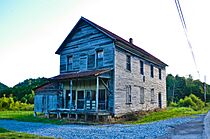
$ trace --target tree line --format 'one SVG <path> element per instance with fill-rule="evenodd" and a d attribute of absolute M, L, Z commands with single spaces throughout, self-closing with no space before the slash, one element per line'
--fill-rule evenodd
<path fill-rule="evenodd" d="M 35 95 L 33 91 L 33 89 L 47 82 L 47 78 L 41 77 L 43 78 L 32 79 L 32 78 L 24 80 L 24 81 L 19 83 L 13 87 L 4 87 L 4 89 L 0 89 L 0 98 L 5 97 L 11 98 L 15 100 L 13 101 L 19 101 L 23 103 L 33 104 L 34 102 L 34 95 Z"/>
<path fill-rule="evenodd" d="M 168 74 L 166 78 L 166 82 L 167 98 L 167 103 L 170 104 L 171 102 L 175 102 L 175 103 L 179 102 L 180 99 L 184 99 L 186 96 L 190 96 L 190 94 L 193 94 L 199 98 L 203 101 L 205 101 L 204 96 L 204 83 L 199 80 L 193 80 L 193 78 L 190 74 L 188 77 L 180 77 L 179 75 L 173 76 L 172 74 Z M 206 92 L 207 92 L 206 96 L 206 100 L 209 101 L 210 101 L 210 88 L 208 84 L 206 84 Z"/>

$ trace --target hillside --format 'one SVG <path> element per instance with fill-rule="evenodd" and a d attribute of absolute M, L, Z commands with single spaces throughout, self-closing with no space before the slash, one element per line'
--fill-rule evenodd
<path fill-rule="evenodd" d="M 9 87 L 0 82 L 0 91 L 4 90 L 8 88 Z"/>
<path fill-rule="evenodd" d="M 3 95 L 4 93 L 7 97 L 8 96 L 12 95 L 15 99 L 16 100 L 20 100 L 18 101 L 24 102 L 33 103 L 33 98 L 34 94 L 32 93 L 32 89 L 36 88 L 36 87 L 41 85 L 47 82 L 47 79 L 43 77 L 42 78 L 32 79 L 27 79 L 22 82 L 18 83 L 18 84 L 11 88 L 6 87 L 6 89 L 4 85 L 3 89 L 4 88 L 3 90 L 5 91 L 0 90 L 0 97 L 4 96 Z M 30 98 L 30 102 L 29 100 Z"/>

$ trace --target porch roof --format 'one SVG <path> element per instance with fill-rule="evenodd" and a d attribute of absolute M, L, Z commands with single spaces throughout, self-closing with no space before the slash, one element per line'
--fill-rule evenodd
<path fill-rule="evenodd" d="M 95 77 L 101 74 L 111 71 L 113 69 L 102 69 L 98 70 L 84 71 L 77 72 L 65 73 L 55 76 L 49 79 L 54 80 L 61 80 L 74 79 L 78 78 L 91 77 Z"/>

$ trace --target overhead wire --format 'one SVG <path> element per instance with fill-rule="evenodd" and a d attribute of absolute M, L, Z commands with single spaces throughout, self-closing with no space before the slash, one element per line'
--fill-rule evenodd
<path fill-rule="evenodd" d="M 188 36 L 188 33 L 186 24 L 182 10 L 180 5 L 179 0 L 175 0 L 176 7 L 178 11 L 178 12 L 182 25 L 185 35 L 186 39 L 187 39 L 188 45 L 190 49 L 192 56 L 196 69 L 196 70 L 198 74 L 198 76 L 200 79 L 200 75 L 198 67 L 196 61 L 192 46 L 192 45 Z"/>

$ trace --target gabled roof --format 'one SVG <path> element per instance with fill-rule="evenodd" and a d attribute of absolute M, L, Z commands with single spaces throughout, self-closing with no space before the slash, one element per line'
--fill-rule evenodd
<path fill-rule="evenodd" d="M 79 24 L 79 23 L 83 21 L 87 23 L 93 27 L 97 29 L 112 39 L 116 42 L 119 42 L 123 44 L 128 47 L 125 49 L 130 48 L 141 54 L 141 56 L 142 56 L 148 60 L 153 62 L 157 64 L 159 64 L 165 66 L 169 66 L 151 54 L 147 52 L 141 48 L 137 46 L 132 43 L 131 43 L 117 35 L 106 29 L 98 25 L 87 19 L 83 17 L 80 18 L 80 19 L 69 34 L 68 35 L 56 52 L 56 54 L 60 54 L 60 53 L 68 42 L 70 38 L 71 38 L 74 33 L 74 32 Z"/>

